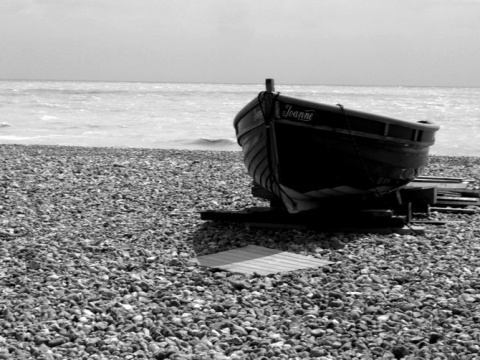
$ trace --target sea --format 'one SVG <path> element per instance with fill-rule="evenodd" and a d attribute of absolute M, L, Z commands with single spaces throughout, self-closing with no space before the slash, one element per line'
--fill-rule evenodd
<path fill-rule="evenodd" d="M 264 84 L 163 83 L 131 82 L 36 81 L 0 81 L 0 144 L 57 145 L 98 147 L 182 149 L 201 150 L 238 151 L 233 124 L 234 117 L 247 103 L 265 89 Z M 456 87 L 357 86 L 307 85 L 289 85 L 276 83 L 276 90 L 286 95 L 333 105 L 342 104 L 344 108 L 364 111 L 414 122 L 426 119 L 441 126 L 435 144 L 430 150 L 430 154 L 456 156 L 480 156 L 480 88 Z"/>

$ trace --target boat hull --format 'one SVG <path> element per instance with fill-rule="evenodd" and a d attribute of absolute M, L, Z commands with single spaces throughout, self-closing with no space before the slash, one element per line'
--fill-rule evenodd
<path fill-rule="evenodd" d="M 245 164 L 249 173 L 255 181 L 282 201 L 286 209 L 292 213 L 311 210 L 327 206 L 333 201 L 361 202 L 369 197 L 378 197 L 402 187 L 419 175 L 427 162 L 429 148 L 433 144 L 438 126 L 425 123 L 414 123 L 367 113 L 344 109 L 342 106 L 331 106 L 277 95 L 269 100 L 272 102 L 270 116 L 261 96 L 248 104 L 237 116 L 234 121 L 238 142 L 242 147 Z"/>

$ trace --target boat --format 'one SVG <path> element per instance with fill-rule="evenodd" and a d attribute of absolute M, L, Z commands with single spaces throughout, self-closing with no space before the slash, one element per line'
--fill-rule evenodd
<path fill-rule="evenodd" d="M 234 125 L 237 141 L 242 148 L 244 163 L 249 174 L 257 184 L 270 193 L 290 213 L 299 213 L 328 207 L 334 204 L 358 204 L 373 198 L 380 198 L 400 189 L 420 175 L 428 160 L 429 149 L 434 143 L 439 126 L 428 121 L 412 122 L 346 108 L 342 104 L 330 105 L 291 97 L 275 92 L 273 79 L 266 79 L 266 90 L 261 92 L 235 116 Z"/>

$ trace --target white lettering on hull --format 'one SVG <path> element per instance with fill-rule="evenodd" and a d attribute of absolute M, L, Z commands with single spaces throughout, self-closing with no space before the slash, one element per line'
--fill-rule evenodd
<path fill-rule="evenodd" d="M 302 111 L 296 110 L 289 104 L 287 104 L 285 110 L 281 113 L 282 117 L 287 118 L 293 118 L 297 120 L 306 121 L 312 121 L 315 110 L 306 110 Z"/>

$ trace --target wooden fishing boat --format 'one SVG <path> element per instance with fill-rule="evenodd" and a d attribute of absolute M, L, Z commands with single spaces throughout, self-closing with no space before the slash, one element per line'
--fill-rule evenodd
<path fill-rule="evenodd" d="M 362 202 L 372 197 L 377 198 L 403 187 L 419 175 L 427 162 L 429 148 L 434 144 L 435 134 L 439 127 L 426 121 L 410 122 L 348 109 L 341 105 L 333 106 L 286 96 L 274 92 L 273 80 L 267 78 L 267 90 L 262 92 L 242 109 L 234 119 L 237 140 L 242 148 L 247 171 L 259 185 L 279 199 L 290 214 L 322 208 L 334 201 L 347 203 Z"/>

